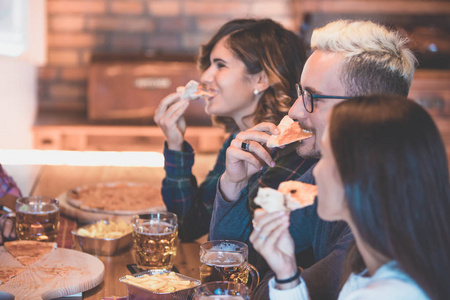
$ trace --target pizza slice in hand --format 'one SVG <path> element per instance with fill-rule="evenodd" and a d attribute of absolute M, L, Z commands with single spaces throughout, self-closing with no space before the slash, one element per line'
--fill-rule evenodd
<path fill-rule="evenodd" d="M 52 242 L 41 242 L 35 241 L 21 240 L 19 241 L 14 241 L 6 242 L 4 245 L 8 252 L 23 265 L 27 266 L 32 264 L 51 252 L 54 249 L 56 249 L 56 243 Z"/>
<path fill-rule="evenodd" d="M 258 192 L 254 202 L 263 208 L 266 212 L 273 212 L 281 210 L 295 210 L 310 205 L 312 205 L 317 194 L 317 188 L 315 185 L 304 183 L 297 181 L 288 181 L 280 183 L 278 190 L 267 187 L 258 189 Z"/>
<path fill-rule="evenodd" d="M 271 148 L 278 147 L 309 138 L 313 135 L 312 132 L 305 130 L 300 127 L 299 123 L 294 121 L 287 115 L 280 121 L 278 127 L 281 133 L 278 135 L 273 135 L 268 139 L 267 143 L 267 147 Z"/>
<path fill-rule="evenodd" d="M 181 99 L 193 100 L 201 98 L 206 98 L 215 96 L 214 95 L 214 93 L 203 88 L 198 82 L 194 80 L 190 80 L 183 88 L 183 86 L 179 87 L 176 89 L 177 93 L 181 93 Z"/>

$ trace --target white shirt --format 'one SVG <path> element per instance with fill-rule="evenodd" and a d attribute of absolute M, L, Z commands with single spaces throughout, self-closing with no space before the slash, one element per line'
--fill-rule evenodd
<path fill-rule="evenodd" d="M 356 300 L 358 299 L 377 300 L 381 299 L 386 300 L 428 300 L 430 299 L 424 292 L 415 282 L 412 278 L 398 268 L 396 262 L 391 261 L 378 269 L 373 276 L 369 277 L 365 276 L 367 274 L 367 270 L 359 274 L 352 273 L 343 287 L 339 295 L 338 300 Z M 310 299 L 307 289 L 306 284 L 301 277 L 301 283 L 294 288 L 286 290 L 279 290 L 275 288 L 275 278 L 269 280 L 269 295 L 271 300 L 288 300 L 292 299 L 299 300 L 305 300 Z"/>

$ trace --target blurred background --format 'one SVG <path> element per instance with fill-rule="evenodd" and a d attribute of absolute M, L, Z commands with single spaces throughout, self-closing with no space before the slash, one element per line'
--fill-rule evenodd
<path fill-rule="evenodd" d="M 305 38 L 308 42 L 313 29 L 338 18 L 367 19 L 401 29 L 412 38 L 411 46 L 419 59 L 419 68 L 416 73 L 410 95 L 430 111 L 439 127 L 450 152 L 450 1 L 446 0 L 276 0 L 46 0 L 0 0 L 0 90 L 1 131 L 0 136 L 0 161 L 25 190 L 30 184 L 18 178 L 35 169 L 30 162 L 17 169 L 17 160 L 8 164 L 7 158 L 27 149 L 82 151 L 161 151 L 163 138 L 151 119 L 160 99 L 191 79 L 199 79 L 194 59 L 200 45 L 207 41 L 222 24 L 231 19 L 240 17 L 273 18 Z M 192 128 L 187 131 L 187 138 L 202 154 L 214 153 L 221 145 L 223 134 L 220 129 L 211 128 L 209 118 L 203 113 L 203 103 L 197 102 L 190 109 L 186 117 Z"/>

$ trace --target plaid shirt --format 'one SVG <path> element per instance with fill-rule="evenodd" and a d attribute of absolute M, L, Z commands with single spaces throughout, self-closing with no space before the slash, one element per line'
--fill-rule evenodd
<path fill-rule="evenodd" d="M 169 150 L 166 143 L 164 148 L 165 166 L 166 176 L 163 180 L 162 185 L 162 196 L 169 212 L 177 213 L 179 225 L 179 235 L 181 240 L 193 240 L 207 233 L 208 232 L 215 195 L 217 182 L 220 176 L 224 173 L 225 169 L 226 150 L 230 145 L 236 134 L 230 134 L 220 150 L 215 164 L 213 168 L 207 175 L 204 181 L 199 186 L 196 179 L 192 172 L 192 167 L 194 163 L 194 155 L 193 148 L 186 142 L 184 142 L 184 152 Z"/>
<path fill-rule="evenodd" d="M 0 163 L 0 198 L 8 194 L 18 197 L 22 196 L 20 191 L 13 179 L 5 172 L 3 168 Z"/>
<path fill-rule="evenodd" d="M 194 162 L 194 156 L 192 148 L 189 144 L 185 143 L 185 152 L 171 151 L 166 146 L 164 151 L 166 176 L 163 181 L 162 192 L 163 199 L 169 211 L 177 214 L 179 219 L 179 235 L 182 240 L 191 241 L 209 232 L 214 199 L 218 180 L 225 170 L 226 150 L 230 145 L 236 134 L 232 134 L 224 143 L 220 151 L 214 168 L 209 173 L 203 183 L 198 188 L 196 179 L 192 174 L 192 166 Z M 272 156 L 276 164 L 273 168 L 266 166 L 259 172 L 252 176 L 244 190 L 248 189 L 249 193 L 241 193 L 241 197 L 248 197 L 251 207 L 259 186 L 277 188 L 280 182 L 294 179 L 299 177 L 311 167 L 317 160 L 305 160 L 295 152 L 296 142 L 282 149 L 276 148 L 272 152 Z"/>

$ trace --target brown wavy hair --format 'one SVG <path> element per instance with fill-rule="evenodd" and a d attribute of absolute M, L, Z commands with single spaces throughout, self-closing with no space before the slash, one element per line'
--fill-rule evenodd
<path fill-rule="evenodd" d="M 214 47 L 222 38 L 227 37 L 227 45 L 234 55 L 244 63 L 249 74 L 255 74 L 264 71 L 268 78 L 270 86 L 262 94 L 254 113 L 245 118 L 252 117 L 254 125 L 265 121 L 277 124 L 288 112 L 290 108 L 297 98 L 295 84 L 299 82 L 304 63 L 306 59 L 306 46 L 301 38 L 278 23 L 270 19 L 235 19 L 224 24 L 212 38 L 209 42 L 201 46 L 198 61 L 199 69 L 203 72 L 211 66 L 210 55 Z M 238 131 L 238 127 L 232 118 L 212 115 L 214 123 L 225 127 L 228 132 Z"/>

